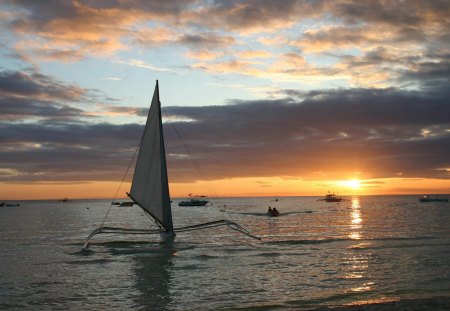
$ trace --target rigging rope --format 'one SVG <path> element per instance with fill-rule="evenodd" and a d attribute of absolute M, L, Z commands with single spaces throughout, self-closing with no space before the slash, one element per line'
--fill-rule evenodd
<path fill-rule="evenodd" d="M 171 125 L 183 148 L 191 161 L 197 172 L 201 180 L 204 184 L 207 189 L 207 191 L 211 193 L 213 198 L 226 208 L 226 204 L 222 204 L 221 200 L 208 181 L 205 174 L 197 161 L 192 157 L 192 153 L 187 145 L 182 138 L 179 132 L 175 126 L 170 120 L 169 115 L 164 108 L 161 109 L 167 118 L 167 123 Z M 109 207 L 106 214 L 102 220 L 100 227 L 103 227 L 105 223 L 113 205 L 128 173 L 133 162 L 140 147 L 140 143 L 139 143 L 130 161 L 118 187 L 116 191 Z M 228 213 L 225 214 L 226 210 L 220 207 L 219 210 L 224 217 L 228 216 L 228 218 L 231 218 Z M 150 220 L 154 220 L 145 213 Z M 155 222 L 158 226 L 160 225 L 156 222 Z"/>
<path fill-rule="evenodd" d="M 218 195 L 208 181 L 205 174 L 200 166 L 197 161 L 193 158 L 192 153 L 187 145 L 182 138 L 174 123 L 170 122 L 169 114 L 167 112 L 163 107 L 162 109 L 167 120 L 167 123 L 171 125 L 182 146 L 188 157 L 197 171 L 197 173 L 207 189 L 207 191 L 211 193 L 213 195 L 210 197 L 214 198 L 225 207 L 227 206 L 221 202 L 221 200 Z M 223 216 L 224 217 L 229 216 L 227 212 L 227 215 L 224 214 L 225 210 L 221 208 L 219 208 L 219 210 Z"/>
<path fill-rule="evenodd" d="M 138 144 L 138 145 L 134 152 L 133 156 L 129 162 L 128 166 L 117 189 L 109 207 L 106 214 L 101 223 L 101 226 L 102 228 L 108 216 L 115 201 L 125 179 L 130 169 L 131 165 L 133 162 L 140 147 L 140 144 Z"/>

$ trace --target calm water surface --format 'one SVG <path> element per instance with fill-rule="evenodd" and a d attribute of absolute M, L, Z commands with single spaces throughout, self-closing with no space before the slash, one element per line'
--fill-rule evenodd
<path fill-rule="evenodd" d="M 108 236 L 95 237 L 89 251 L 81 251 L 82 243 L 89 233 L 98 226 L 109 207 L 109 202 L 100 200 L 78 200 L 66 203 L 51 201 L 23 201 L 20 207 L 0 207 L 0 309 L 68 310 L 155 310 L 276 309 L 297 310 L 369 302 L 450 296 L 450 203 L 420 203 L 415 196 L 361 196 L 339 203 L 326 203 L 315 197 L 300 197 L 280 198 L 277 203 L 271 198 L 241 198 L 214 200 L 212 205 L 204 207 L 178 207 L 178 199 L 172 203 L 175 227 L 225 218 L 236 221 L 262 237 L 262 241 L 252 240 L 225 227 L 177 234 L 173 247 L 164 247 L 152 242 L 154 237 Z M 145 228 L 152 222 L 137 208 L 112 206 L 106 225 Z M 281 217 L 269 218 L 265 213 L 269 205 L 280 209 Z"/>

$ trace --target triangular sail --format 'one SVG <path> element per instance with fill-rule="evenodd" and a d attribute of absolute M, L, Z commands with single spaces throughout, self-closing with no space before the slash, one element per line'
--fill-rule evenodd
<path fill-rule="evenodd" d="M 129 196 L 154 218 L 161 225 L 169 232 L 173 232 L 173 227 L 168 182 L 166 161 L 160 108 L 158 83 L 157 81 L 147 120 L 141 142 Z"/>

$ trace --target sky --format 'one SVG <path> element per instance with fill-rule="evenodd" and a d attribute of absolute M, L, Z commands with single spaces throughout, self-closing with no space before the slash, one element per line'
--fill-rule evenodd
<path fill-rule="evenodd" d="M 117 193 L 122 197 L 129 189 L 134 155 L 140 139 L 155 85 L 159 81 L 170 187 L 172 197 L 186 197 L 189 193 L 213 196 L 258 196 L 323 195 L 330 191 L 345 195 L 450 193 L 450 1 L 432 0 L 250 1 L 138 1 L 128 0 L 60 1 L 5 0 L 0 6 L 0 200 L 75 198 L 111 198 Z"/>

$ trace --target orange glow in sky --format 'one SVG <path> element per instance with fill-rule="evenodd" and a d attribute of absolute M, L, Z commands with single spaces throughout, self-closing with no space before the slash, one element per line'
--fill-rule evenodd
<path fill-rule="evenodd" d="M 267 178 L 233 178 L 207 182 L 207 186 L 204 182 L 188 183 L 170 183 L 170 191 L 171 197 L 187 197 L 189 193 L 214 197 L 240 197 L 263 196 L 322 196 L 330 191 L 334 192 L 340 195 L 355 195 L 408 194 L 421 195 L 429 193 L 450 193 L 450 181 L 434 179 L 403 179 L 399 178 L 389 179 L 367 180 L 327 181 L 306 181 L 299 179 Z M 91 182 L 72 184 L 68 183 L 56 184 L 2 184 L 0 188 L 0 200 L 51 199 L 59 199 L 66 197 L 73 199 L 80 198 L 99 198 L 112 199 L 119 185 L 119 182 Z M 130 183 L 123 183 L 118 193 L 119 198 L 127 197 L 125 192 L 129 191 Z"/>

